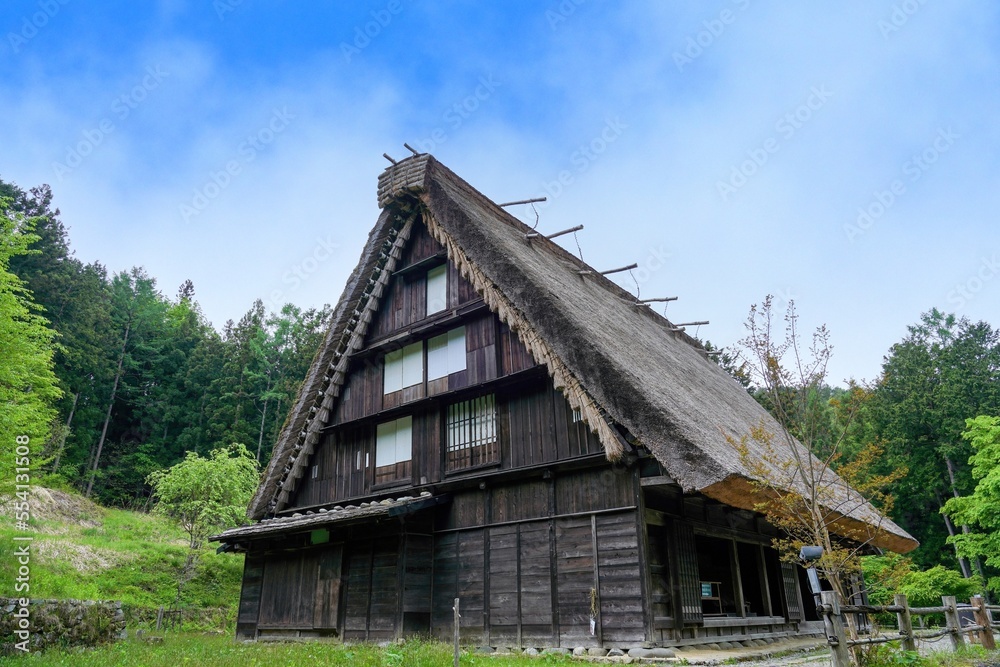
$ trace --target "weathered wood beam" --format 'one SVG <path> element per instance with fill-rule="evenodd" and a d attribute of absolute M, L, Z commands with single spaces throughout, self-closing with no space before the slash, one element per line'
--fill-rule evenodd
<path fill-rule="evenodd" d="M 677 485 L 677 482 L 672 478 L 666 475 L 662 475 L 658 476 L 644 477 L 639 480 L 642 487 L 651 487 L 671 485 Z"/>
<path fill-rule="evenodd" d="M 638 263 L 634 263 L 629 265 L 621 267 L 603 271 L 597 272 L 601 275 L 607 275 L 627 271 L 638 268 Z M 581 274 L 588 273 L 592 273 L 589 271 L 580 271 Z"/>
<path fill-rule="evenodd" d="M 498 204 L 499 207 L 504 207 L 518 205 L 535 203 L 544 202 L 547 200 L 547 197 L 539 197 L 537 198 L 533 198 L 522 200 L 513 201 L 504 203 Z"/>
<path fill-rule="evenodd" d="M 551 240 L 560 236 L 578 231 L 584 229 L 584 225 L 581 224 L 574 227 L 563 230 L 544 236 L 545 239 Z M 537 232 L 531 232 L 524 235 L 526 239 L 542 237 L 543 235 Z"/>

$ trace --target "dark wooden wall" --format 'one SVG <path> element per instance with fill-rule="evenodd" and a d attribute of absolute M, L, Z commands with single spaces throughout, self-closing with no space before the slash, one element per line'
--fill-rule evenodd
<path fill-rule="evenodd" d="M 444 248 L 431 238 L 424 225 L 414 225 L 408 245 L 400 259 L 396 272 L 383 296 L 383 302 L 378 314 L 371 324 L 368 337 L 370 341 L 385 337 L 424 319 L 426 311 L 426 270 L 435 265 L 431 258 L 440 257 L 440 263 L 444 263 Z M 452 309 L 475 300 L 479 298 L 471 284 L 460 276 L 456 267 L 449 261 L 447 272 L 448 295 L 446 309 Z M 419 271 L 409 269 L 419 264 Z"/>
<path fill-rule="evenodd" d="M 441 534 L 435 542 L 432 634 L 444 640 L 452 635 L 452 599 L 461 598 L 461 634 L 463 643 L 508 646 L 563 646 L 598 645 L 603 642 L 640 642 L 646 640 L 639 549 L 634 510 L 606 514 L 527 521 L 484 528 L 468 529 Z M 590 626 L 592 600 L 597 613 L 593 635 Z"/>
<path fill-rule="evenodd" d="M 462 598 L 462 638 L 467 643 L 520 646 L 571 646 L 643 641 L 645 634 L 640 548 L 634 477 L 631 471 L 614 472 L 608 466 L 455 495 L 450 511 L 440 513 L 434 557 L 434 606 L 431 633 L 445 640 L 451 631 L 451 605 L 455 596 Z M 592 595 L 597 613 L 594 635 L 590 629 Z"/>
<path fill-rule="evenodd" d="M 445 403 L 426 404 L 413 412 L 413 453 L 410 478 L 397 487 L 400 494 L 405 493 L 407 488 L 437 483 L 445 479 L 470 474 L 487 475 L 498 472 L 566 461 L 584 456 L 601 454 L 604 448 L 584 422 L 574 422 L 573 413 L 564 396 L 554 388 L 548 378 L 536 378 L 532 381 L 496 390 L 496 396 L 500 461 L 496 466 L 472 473 L 458 471 L 450 475 L 444 471 L 444 425 Z M 326 435 L 298 484 L 297 495 L 289 507 L 294 508 L 361 498 L 371 493 L 376 485 L 372 472 L 375 453 L 375 422 L 369 420 L 345 425 Z M 584 497 L 601 499 L 604 488 L 599 481 L 591 481 L 595 486 Z M 318 466 L 314 479 L 312 465 Z"/>
<path fill-rule="evenodd" d="M 253 637 L 255 631 L 316 633 L 335 629 L 347 641 L 386 641 L 413 634 L 431 634 L 443 639 L 451 638 L 453 598 L 461 598 L 463 643 L 518 646 L 571 646 L 644 641 L 645 633 L 636 478 L 633 471 L 616 471 L 604 466 L 456 493 L 451 503 L 403 523 L 396 520 L 344 529 L 333 542 L 291 550 L 281 548 L 282 538 L 248 555 L 238 621 L 242 636 Z M 590 626 L 592 605 L 597 610 L 593 635 Z"/>
<path fill-rule="evenodd" d="M 238 608 L 236 633 L 238 639 L 251 639 L 255 638 L 258 625 L 265 559 L 262 554 L 249 553 L 245 559 L 240 599 Z"/>
<path fill-rule="evenodd" d="M 673 486 L 651 492 L 641 487 L 638 468 L 618 469 L 607 464 L 588 468 L 533 470 L 516 481 L 497 482 L 453 492 L 451 503 L 409 517 L 334 531 L 334 542 L 295 549 L 291 538 L 276 539 L 266 557 L 254 550 L 248 555 L 237 622 L 239 637 L 252 637 L 256 631 L 321 633 L 334 630 L 348 641 L 390 641 L 403 636 L 429 634 L 446 641 L 452 637 L 453 599 L 462 599 L 461 637 L 466 645 L 523 646 L 627 645 L 642 642 L 689 644 L 791 634 L 803 614 L 796 568 L 781 564 L 768 543 L 775 530 L 750 513 L 731 509 L 704 498 L 684 496 Z M 731 555 L 733 611 L 747 602 L 753 615 L 743 618 L 733 612 L 721 617 L 703 613 L 700 580 L 725 579 L 730 575 L 718 569 Z"/>
<path fill-rule="evenodd" d="M 600 443 L 584 422 L 575 421 L 566 399 L 539 373 L 531 374 L 537 364 L 512 330 L 476 301 L 480 299 L 449 263 L 449 308 L 456 309 L 430 315 L 431 326 L 424 319 L 427 268 L 445 261 L 441 248 L 420 224 L 415 229 L 370 330 L 364 349 L 355 358 L 333 409 L 329 428 L 313 455 L 286 510 L 361 498 L 389 487 L 398 491 L 438 483 L 450 475 L 470 474 L 465 470 L 447 470 L 444 464 L 445 414 L 449 403 L 492 392 L 496 397 L 499 461 L 479 471 L 483 474 L 546 464 L 604 452 Z M 459 326 L 465 326 L 466 370 L 384 394 L 383 371 L 385 354 L 409 342 L 427 338 Z M 413 415 L 413 454 L 405 474 L 374 479 L 375 425 L 406 414 Z M 413 326 L 423 327 L 419 335 L 410 331 Z"/>
<path fill-rule="evenodd" d="M 265 560 L 258 626 L 262 628 L 271 629 L 312 628 L 314 624 L 315 595 L 318 578 L 318 553 L 314 551 L 301 551 L 285 554 L 271 554 Z"/>

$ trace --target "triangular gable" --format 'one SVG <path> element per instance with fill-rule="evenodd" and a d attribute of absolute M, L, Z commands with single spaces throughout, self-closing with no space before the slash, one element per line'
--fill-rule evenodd
<path fill-rule="evenodd" d="M 370 235 L 358 264 L 352 273 L 333 315 L 330 328 L 315 358 L 282 431 L 260 485 L 248 509 L 250 518 L 260 519 L 279 510 L 287 501 L 321 437 L 320 432 L 327 422 L 347 375 L 350 353 L 362 347 L 365 335 L 377 309 L 383 292 L 400 257 L 417 212 L 397 208 L 392 211 L 383 211 Z"/>

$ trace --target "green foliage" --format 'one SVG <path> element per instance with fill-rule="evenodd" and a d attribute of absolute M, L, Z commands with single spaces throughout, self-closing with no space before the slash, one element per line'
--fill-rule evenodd
<path fill-rule="evenodd" d="M 54 343 L 55 333 L 39 313 L 30 293 L 19 278 L 8 270 L 12 259 L 30 253 L 29 245 L 39 237 L 32 233 L 37 221 L 13 210 L 10 198 L 0 198 L 0 340 L 4 346 L 0 357 L 0 471 L 0 488 L 8 488 L 14 483 L 15 449 L 18 445 L 33 445 L 32 453 L 38 452 L 48 435 L 51 422 L 56 414 L 52 404 L 62 395 L 53 368 Z"/>
<path fill-rule="evenodd" d="M 900 593 L 907 595 L 908 601 L 912 606 L 933 606 L 941 604 L 941 597 L 949 595 L 954 596 L 959 600 L 966 601 L 981 591 L 982 585 L 978 578 L 964 578 L 961 573 L 953 569 L 948 569 L 941 565 L 937 565 L 925 571 L 915 571 L 905 578 L 899 589 Z"/>
<path fill-rule="evenodd" d="M 872 648 L 867 654 L 864 663 L 867 667 L 931 667 L 934 663 L 928 658 L 915 651 L 905 651 L 886 645 L 879 645 Z"/>
<path fill-rule="evenodd" d="M 972 476 L 977 482 L 972 494 L 948 500 L 942 510 L 956 521 L 974 528 L 969 533 L 959 534 L 949 538 L 949 542 L 955 545 L 960 554 L 968 558 L 985 557 L 986 564 L 995 568 L 1000 566 L 1000 417 L 980 416 L 967 420 L 963 438 L 971 443 L 974 453 L 969 459 L 972 469 Z M 1000 577 L 991 577 L 988 586 L 994 591 L 1000 591 Z"/>
<path fill-rule="evenodd" d="M 246 522 L 245 510 L 259 482 L 259 471 L 255 460 L 243 444 L 235 443 L 231 447 L 212 450 L 206 459 L 190 451 L 183 461 L 164 471 L 155 471 L 149 475 L 148 482 L 153 487 L 156 503 L 154 511 L 175 520 L 189 536 L 191 549 L 197 549 L 211 533 Z"/>
<path fill-rule="evenodd" d="M 961 435 L 967 419 L 984 414 L 1000 414 L 1000 334 L 984 322 L 974 323 L 933 309 L 921 316 L 920 322 L 908 328 L 908 335 L 889 351 L 866 418 L 868 429 L 886 445 L 886 469 L 905 464 L 911 472 L 896 485 L 897 511 L 893 517 L 921 541 L 921 547 L 912 555 L 923 568 L 940 563 L 953 565 L 957 562 L 945 543 L 950 532 L 961 532 L 961 526 L 948 527 L 939 510 L 950 497 L 970 493 L 974 484 L 967 461 L 972 449 Z"/>
<path fill-rule="evenodd" d="M 995 655 L 979 646 L 967 647 L 960 652 L 940 651 L 927 654 L 922 654 L 917 652 L 903 651 L 890 645 L 883 644 L 874 647 L 867 654 L 867 658 L 864 663 L 865 667 L 983 667 L 994 663 Z"/>
<path fill-rule="evenodd" d="M 954 596 L 962 602 L 981 592 L 982 582 L 975 578 L 969 579 L 956 570 L 937 565 L 926 570 L 918 570 L 910 558 L 896 554 L 888 554 L 881 556 L 869 556 L 862 558 L 862 568 L 871 603 L 878 605 L 892 604 L 895 592 L 907 595 L 910 606 L 922 607 L 941 605 L 941 596 Z"/>

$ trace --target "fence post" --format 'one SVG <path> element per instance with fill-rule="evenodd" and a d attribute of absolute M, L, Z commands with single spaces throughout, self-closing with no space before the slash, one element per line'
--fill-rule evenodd
<path fill-rule="evenodd" d="M 894 604 L 903 608 L 903 610 L 897 613 L 897 617 L 899 632 L 902 638 L 901 643 L 903 650 L 908 651 L 916 651 L 917 649 L 913 631 L 912 620 L 908 605 L 907 596 L 904 594 L 896 594 L 894 597 Z"/>
<path fill-rule="evenodd" d="M 836 592 L 832 591 L 822 591 L 820 595 L 824 609 L 823 613 L 827 636 L 831 650 L 833 667 L 850 667 L 851 663 L 847 643 L 847 639 L 841 614 Z"/>
<path fill-rule="evenodd" d="M 947 626 L 951 640 L 952 647 L 956 652 L 964 647 L 964 639 L 961 630 L 960 620 L 957 609 L 957 602 L 955 596 L 942 596 L 942 602 L 946 610 L 945 614 Z"/>
<path fill-rule="evenodd" d="M 454 667 L 459 667 L 460 649 L 460 599 L 455 597 L 453 610 L 454 612 Z"/>
<path fill-rule="evenodd" d="M 980 644 L 986 649 L 995 650 L 996 646 L 993 634 L 992 624 L 989 611 L 985 608 L 985 601 L 982 596 L 976 595 L 969 600 L 973 608 L 976 625 L 983 626 L 983 630 L 979 631 Z"/>

